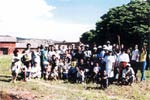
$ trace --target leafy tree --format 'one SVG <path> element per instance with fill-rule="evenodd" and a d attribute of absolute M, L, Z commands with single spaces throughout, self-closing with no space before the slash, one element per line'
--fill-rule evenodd
<path fill-rule="evenodd" d="M 81 42 L 87 44 L 92 44 L 90 43 L 94 42 L 95 32 L 95 30 L 92 30 L 88 31 L 82 34 L 81 38 L 80 39 Z"/>
<path fill-rule="evenodd" d="M 109 40 L 113 42 L 114 43 L 118 43 L 119 41 L 118 37 L 120 37 L 120 42 L 128 46 L 130 46 L 134 44 L 140 44 L 144 42 L 148 42 L 149 38 L 150 18 L 150 2 L 143 1 L 137 0 L 132 0 L 131 2 L 125 5 L 124 5 L 110 9 L 107 13 L 102 16 L 101 17 L 101 21 L 98 21 L 96 24 L 96 30 L 91 34 L 95 34 L 91 36 L 94 38 L 92 39 L 87 39 L 86 43 L 87 42 L 92 42 L 89 40 L 92 40 L 98 44 L 102 44 L 106 41 Z M 85 36 L 83 35 L 82 35 L 81 39 Z"/>

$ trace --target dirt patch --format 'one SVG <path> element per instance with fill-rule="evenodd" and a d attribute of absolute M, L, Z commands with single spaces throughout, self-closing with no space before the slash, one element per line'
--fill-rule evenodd
<path fill-rule="evenodd" d="M 18 91 L 10 90 L 8 91 L 7 89 L 7 92 L 3 91 L 0 91 L 0 100 L 36 100 L 34 95 L 29 92 L 22 91 Z"/>

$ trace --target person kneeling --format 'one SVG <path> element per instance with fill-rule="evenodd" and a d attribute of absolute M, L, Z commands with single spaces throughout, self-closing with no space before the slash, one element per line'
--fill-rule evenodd
<path fill-rule="evenodd" d="M 135 79 L 135 73 L 133 69 L 129 63 L 126 65 L 126 67 L 123 72 L 124 72 L 125 80 L 126 84 L 132 85 Z"/>
<path fill-rule="evenodd" d="M 34 62 L 34 64 L 31 69 L 31 78 L 36 78 L 40 79 L 41 77 L 41 70 L 40 66 L 38 66 L 37 62 Z"/>

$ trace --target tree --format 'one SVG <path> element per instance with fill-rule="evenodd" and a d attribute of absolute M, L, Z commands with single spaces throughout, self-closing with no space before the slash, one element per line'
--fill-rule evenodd
<path fill-rule="evenodd" d="M 139 44 L 144 42 L 148 42 L 149 31 L 150 25 L 149 21 L 150 15 L 150 2 L 135 0 L 134 0 L 129 3 L 128 4 L 117 7 L 110 9 L 107 13 L 102 16 L 101 17 L 101 21 L 97 22 L 96 25 L 96 29 L 94 33 L 95 36 L 93 40 L 95 40 L 92 42 L 98 42 L 96 43 L 101 44 L 108 40 L 112 41 L 114 43 L 118 43 L 118 36 L 120 37 L 121 43 L 126 44 L 124 45 L 130 46 L 134 44 Z M 85 41 L 88 42 L 90 41 Z"/>
<path fill-rule="evenodd" d="M 91 30 L 89 31 L 88 31 L 82 34 L 81 38 L 80 39 L 81 42 L 87 44 L 91 44 L 94 40 L 95 34 L 95 30 Z"/>

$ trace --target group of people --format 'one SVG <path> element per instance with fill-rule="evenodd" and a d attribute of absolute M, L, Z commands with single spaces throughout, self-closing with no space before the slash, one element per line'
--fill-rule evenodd
<path fill-rule="evenodd" d="M 146 58 L 147 54 L 146 47 L 145 45 L 141 47 L 140 51 L 137 44 L 133 49 L 128 49 L 126 48 L 122 45 L 120 46 L 116 44 L 111 45 L 110 41 L 108 41 L 102 46 L 98 46 L 94 43 L 91 47 L 87 44 L 80 44 L 80 45 L 76 47 L 73 44 L 67 47 L 63 46 L 58 46 L 52 45 L 46 46 L 42 45 L 36 48 L 38 49 L 34 50 L 31 50 L 31 45 L 32 44 L 28 43 L 26 49 L 21 53 L 16 49 L 14 50 L 14 54 L 12 58 L 12 63 L 11 67 L 12 73 L 12 79 L 15 83 L 18 77 L 23 80 L 26 81 L 31 79 L 32 78 L 42 78 L 46 80 L 67 80 L 70 82 L 77 83 L 75 82 L 81 83 L 94 82 L 101 85 L 103 88 L 107 88 L 110 83 L 111 85 L 114 81 L 120 84 L 128 84 L 132 85 L 133 82 L 138 79 L 137 76 L 137 72 L 139 68 L 141 72 L 141 81 L 145 80 L 145 76 L 144 74 L 146 67 Z"/>

